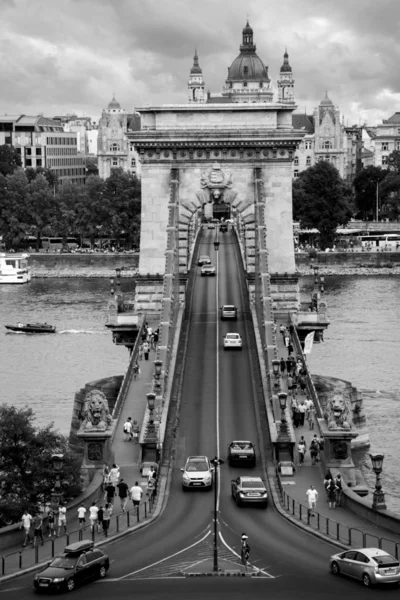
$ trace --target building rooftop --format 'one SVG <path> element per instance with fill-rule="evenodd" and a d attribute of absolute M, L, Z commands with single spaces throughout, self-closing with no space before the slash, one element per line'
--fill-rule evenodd
<path fill-rule="evenodd" d="M 314 120 L 313 116 L 310 116 L 305 114 L 293 113 L 292 116 L 292 124 L 294 129 L 298 129 L 302 130 L 303 129 L 307 131 L 307 133 L 312 134 L 314 133 Z"/>

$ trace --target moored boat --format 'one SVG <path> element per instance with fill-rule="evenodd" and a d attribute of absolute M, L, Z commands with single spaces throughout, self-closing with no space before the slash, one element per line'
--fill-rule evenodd
<path fill-rule="evenodd" d="M 56 327 L 45 323 L 33 323 L 27 324 L 19 323 L 16 325 L 5 325 L 6 329 L 16 332 L 27 333 L 56 333 Z"/>
<path fill-rule="evenodd" d="M 29 254 L 25 253 L 20 254 L 18 253 L 2 253 L 0 255 L 0 284 L 20 284 L 29 282 L 31 278 L 31 272 L 28 263 Z"/>

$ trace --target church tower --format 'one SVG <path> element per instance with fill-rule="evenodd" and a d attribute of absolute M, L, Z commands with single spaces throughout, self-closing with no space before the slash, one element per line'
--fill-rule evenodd
<path fill-rule="evenodd" d="M 277 83 L 278 87 L 278 102 L 290 103 L 294 103 L 294 80 L 293 76 L 292 69 L 289 63 L 288 54 L 287 50 L 285 50 L 284 57 L 284 61 L 282 66 L 280 70 L 279 79 Z"/>
<path fill-rule="evenodd" d="M 121 108 L 120 104 L 113 95 L 113 98 L 106 109 L 102 110 L 102 115 L 99 121 L 98 136 L 98 162 L 99 176 L 104 179 L 110 176 L 112 168 L 121 168 L 126 172 L 128 169 L 128 144 L 126 135 L 127 129 L 127 114 L 125 110 Z"/>
<path fill-rule="evenodd" d="M 199 103 L 206 102 L 205 88 L 205 84 L 203 78 L 202 71 L 199 65 L 198 57 L 196 48 L 194 56 L 193 65 L 191 69 L 188 84 L 188 97 L 189 103 Z"/>

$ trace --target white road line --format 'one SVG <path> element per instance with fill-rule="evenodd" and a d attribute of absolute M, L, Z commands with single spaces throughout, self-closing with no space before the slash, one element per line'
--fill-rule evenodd
<path fill-rule="evenodd" d="M 175 553 L 147 566 L 132 572 L 117 579 L 119 581 L 151 568 L 168 560 L 175 557 L 192 548 L 197 545 L 203 541 L 212 533 L 210 529 L 205 536 L 196 542 L 185 548 Z"/>
<path fill-rule="evenodd" d="M 255 572 L 260 572 L 264 575 L 269 578 L 275 578 L 274 576 L 267 572 L 263 569 L 258 568 L 254 566 L 250 563 L 248 563 L 248 566 L 252 568 Z M 228 550 L 229 550 L 236 556 L 240 559 L 241 558 L 239 554 L 232 548 L 230 547 L 224 539 L 221 533 L 222 532 L 219 532 L 219 536 L 222 542 Z"/>
<path fill-rule="evenodd" d="M 196 566 L 201 563 L 206 562 L 204 561 L 210 560 L 206 558 L 198 561 L 193 564 L 191 564 L 186 567 L 179 569 L 182 571 L 184 571 L 188 569 L 188 568 L 192 568 Z"/>
<path fill-rule="evenodd" d="M 216 426 L 217 458 L 220 458 L 220 443 L 219 420 L 219 403 L 220 399 L 219 392 L 220 383 L 219 372 L 219 302 L 219 251 L 216 250 L 216 310 L 217 314 L 216 325 Z M 218 465 L 217 467 L 219 476 L 218 478 L 217 501 L 216 509 L 218 518 L 221 485 L 220 480 L 221 471 Z"/>

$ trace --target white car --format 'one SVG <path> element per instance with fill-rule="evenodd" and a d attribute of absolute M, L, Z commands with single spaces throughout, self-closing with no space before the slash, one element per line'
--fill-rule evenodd
<path fill-rule="evenodd" d="M 224 349 L 237 349 L 242 350 L 242 339 L 239 333 L 227 333 L 224 338 L 223 341 Z"/>
<path fill-rule="evenodd" d="M 207 255 L 200 255 L 198 261 L 198 266 L 202 266 L 207 264 L 211 264 L 211 260 L 209 256 Z"/>
<path fill-rule="evenodd" d="M 360 548 L 345 551 L 330 557 L 330 565 L 332 573 L 336 575 L 341 574 L 361 580 L 366 587 L 370 587 L 379 583 L 400 583 L 400 564 L 398 560 L 382 549 L 374 548 Z"/>
<path fill-rule="evenodd" d="M 182 479 L 182 488 L 185 492 L 190 489 L 201 488 L 210 490 L 212 487 L 212 472 L 214 470 L 206 456 L 189 456 L 187 460 L 184 468 L 180 468 L 183 474 Z"/>
<path fill-rule="evenodd" d="M 206 264 L 201 267 L 201 276 L 216 276 L 216 267 L 210 264 Z"/>

